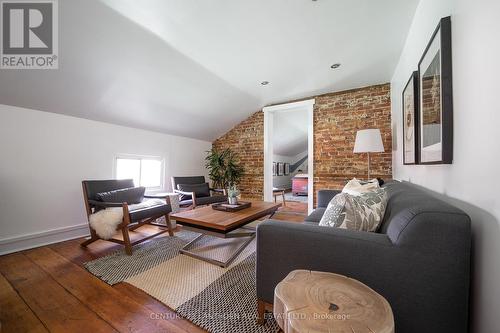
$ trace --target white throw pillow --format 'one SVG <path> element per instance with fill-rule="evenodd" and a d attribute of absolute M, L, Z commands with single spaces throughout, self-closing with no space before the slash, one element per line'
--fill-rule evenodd
<path fill-rule="evenodd" d="M 374 191 L 380 188 L 379 184 L 377 179 L 373 179 L 369 181 L 361 181 L 355 178 L 354 178 L 348 182 L 344 187 L 342 191 L 344 193 L 346 193 L 354 196 L 358 196 L 362 194 L 367 192 Z"/>

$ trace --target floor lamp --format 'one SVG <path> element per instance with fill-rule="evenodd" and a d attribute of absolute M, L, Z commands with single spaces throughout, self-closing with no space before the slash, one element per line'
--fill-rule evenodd
<path fill-rule="evenodd" d="M 380 129 L 366 129 L 362 130 L 359 130 L 356 135 L 355 143 L 353 153 L 368 153 L 368 180 L 370 180 L 370 153 L 379 152 L 384 152 L 384 149 Z"/>

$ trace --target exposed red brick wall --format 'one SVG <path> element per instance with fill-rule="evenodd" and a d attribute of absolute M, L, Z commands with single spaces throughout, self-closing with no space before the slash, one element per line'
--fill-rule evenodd
<path fill-rule="evenodd" d="M 316 96 L 316 103 L 314 109 L 314 191 L 321 189 L 341 189 L 347 180 L 354 177 L 366 178 L 367 166 L 367 154 L 354 154 L 353 149 L 357 130 L 369 128 L 380 128 L 386 153 L 372 153 L 371 164 L 372 177 L 392 178 L 392 174 L 390 88 L 389 84 L 374 86 Z M 240 185 L 241 193 L 246 197 L 263 198 L 263 112 L 258 111 L 212 143 L 215 148 L 224 148 L 228 147 L 239 153 L 241 161 L 245 168 L 245 175 Z"/>
<path fill-rule="evenodd" d="M 263 198 L 264 160 L 263 152 L 264 150 L 264 113 L 261 111 L 255 113 L 222 136 L 213 142 L 213 147 L 219 149 L 228 148 L 238 153 L 241 164 L 244 166 L 245 172 L 243 177 L 239 185 L 239 188 L 243 196 L 249 198 Z"/>
<path fill-rule="evenodd" d="M 341 189 L 347 180 L 354 177 L 366 179 L 367 175 L 367 154 L 354 154 L 353 149 L 357 130 L 369 128 L 379 128 L 381 131 L 385 153 L 371 153 L 371 177 L 380 177 L 384 179 L 392 178 L 392 151 L 390 95 L 390 84 L 385 84 L 319 96 L 316 99 L 314 114 L 314 184 L 315 194 L 318 189 Z"/>

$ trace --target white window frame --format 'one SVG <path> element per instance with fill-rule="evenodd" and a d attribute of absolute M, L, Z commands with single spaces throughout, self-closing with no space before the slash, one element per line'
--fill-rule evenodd
<path fill-rule="evenodd" d="M 113 165 L 113 178 L 116 179 L 117 175 L 117 159 L 127 159 L 142 160 L 146 159 L 151 160 L 157 160 L 161 162 L 160 171 L 160 186 L 154 187 L 145 187 L 149 190 L 164 190 L 165 186 L 164 178 L 165 172 L 165 158 L 160 156 L 143 155 L 131 154 L 118 154 L 114 156 Z M 142 186 L 139 184 L 133 184 L 137 186 Z M 139 167 L 142 168 L 142 162 Z M 141 169 L 139 173 L 141 175 Z"/>

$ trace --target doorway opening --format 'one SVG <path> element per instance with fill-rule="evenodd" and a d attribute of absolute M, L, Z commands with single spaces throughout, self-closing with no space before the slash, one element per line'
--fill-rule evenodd
<path fill-rule="evenodd" d="M 294 206 L 296 210 L 301 204 L 305 212 L 310 213 L 313 209 L 313 111 L 315 99 L 271 106 L 263 108 L 264 116 L 264 201 L 284 201 L 284 205 Z"/>

